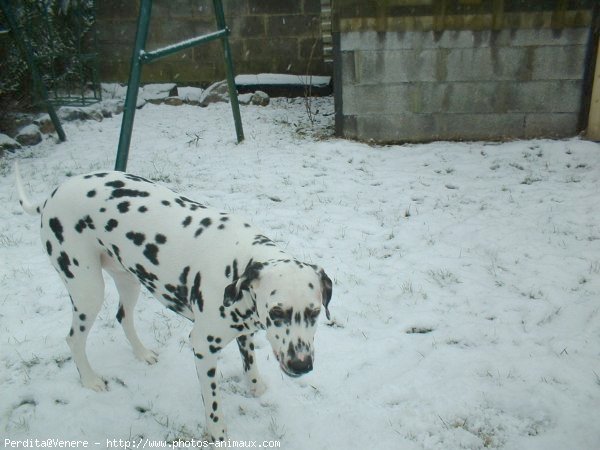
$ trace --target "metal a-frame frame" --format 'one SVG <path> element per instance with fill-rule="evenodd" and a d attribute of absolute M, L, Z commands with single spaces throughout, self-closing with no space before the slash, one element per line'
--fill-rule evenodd
<path fill-rule="evenodd" d="M 228 38 L 230 31 L 225 22 L 225 17 L 221 0 L 213 0 L 214 10 L 218 31 L 193 38 L 152 51 L 146 51 L 145 48 L 152 8 L 152 0 L 141 0 L 140 9 L 137 25 L 137 30 L 131 64 L 128 86 L 124 109 L 120 136 L 115 167 L 119 171 L 125 171 L 127 163 L 138 93 L 143 65 L 182 50 L 219 39 L 221 40 L 223 48 L 229 94 L 238 142 L 242 141 L 244 137 L 235 82 L 235 78 L 230 46 Z"/>

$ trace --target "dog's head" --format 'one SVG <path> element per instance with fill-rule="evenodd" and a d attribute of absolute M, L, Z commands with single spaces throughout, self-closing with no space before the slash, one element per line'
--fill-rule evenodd
<path fill-rule="evenodd" d="M 332 282 L 321 268 L 291 260 L 282 260 L 263 263 L 253 263 L 248 266 L 241 277 L 225 289 L 224 304 L 228 306 L 242 299 L 245 292 L 251 297 L 261 324 L 265 327 L 270 344 L 283 372 L 292 377 L 296 377 L 311 371 L 313 367 L 314 352 L 313 343 L 319 314 L 323 308 L 328 319 L 330 318 L 328 307 L 332 294 Z"/>

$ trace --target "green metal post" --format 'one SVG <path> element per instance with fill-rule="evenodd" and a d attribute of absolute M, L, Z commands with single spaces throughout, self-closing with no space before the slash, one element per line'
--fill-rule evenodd
<path fill-rule="evenodd" d="M 66 141 L 66 136 L 55 110 L 48 97 L 48 93 L 37 67 L 34 57 L 33 50 L 29 42 L 21 32 L 12 8 L 7 0 L 0 0 L 0 5 L 10 28 L 14 34 L 15 40 L 21 48 L 21 51 L 25 57 L 31 73 L 35 87 L 38 91 L 38 95 L 42 98 L 59 138 L 60 141 Z"/>
<path fill-rule="evenodd" d="M 127 164 L 129 148 L 131 140 L 133 123 L 134 119 L 141 76 L 142 63 L 141 58 L 146 42 L 151 14 L 152 4 L 152 0 L 141 0 L 140 11 L 138 18 L 136 35 L 130 70 L 127 93 L 125 101 L 122 123 L 115 167 L 116 171 L 125 171 Z"/>
<path fill-rule="evenodd" d="M 226 70 L 228 89 L 235 126 L 238 144 L 244 140 L 244 136 L 239 105 L 237 94 L 232 56 L 228 38 L 226 36 L 221 39 L 223 48 Z M 213 0 L 215 16 L 216 16 L 217 27 L 220 29 L 227 29 L 223 8 L 221 0 Z"/>

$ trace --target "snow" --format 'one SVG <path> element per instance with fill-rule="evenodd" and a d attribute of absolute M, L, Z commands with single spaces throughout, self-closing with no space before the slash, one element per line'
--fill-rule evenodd
<path fill-rule="evenodd" d="M 379 147 L 329 137 L 334 115 L 331 98 L 313 99 L 314 125 L 308 121 L 304 100 L 273 99 L 268 107 L 246 106 L 241 110 L 247 140 L 237 146 L 229 104 L 214 104 L 207 108 L 148 104 L 136 113 L 128 170 L 168 186 L 189 197 L 247 217 L 293 256 L 322 265 L 334 282 L 331 323 L 321 316 L 316 338 L 315 370 L 298 380 L 282 375 L 263 335 L 259 335 L 258 363 L 269 388 L 261 398 L 250 398 L 243 383 L 241 360 L 234 344 L 223 350 L 218 371 L 231 440 L 280 440 L 283 449 L 375 448 L 382 449 L 598 449 L 600 442 L 597 414 L 600 403 L 600 144 L 577 139 L 429 144 Z M 93 367 L 109 381 L 109 392 L 97 393 L 82 388 L 64 339 L 70 327 L 70 304 L 65 289 L 49 263 L 38 237 L 39 222 L 21 211 L 14 188 L 13 160 L 18 159 L 31 196 L 40 201 L 68 176 L 113 167 L 121 116 L 102 121 L 64 123 L 68 141 L 59 145 L 53 138 L 0 159 L 0 370 L 0 437 L 14 439 L 40 438 L 85 439 L 106 448 L 106 439 L 171 439 L 202 436 L 204 416 L 188 336 L 191 326 L 145 293 L 137 306 L 137 329 L 144 343 L 159 352 L 159 362 L 152 367 L 136 360 L 115 318 L 117 303 L 115 287 L 108 285 L 107 299 L 89 339 L 88 352 Z"/>
<path fill-rule="evenodd" d="M 200 102 L 203 90 L 202 88 L 194 87 L 179 87 L 178 90 L 178 95 L 182 100 L 187 101 L 193 101 Z"/>
<path fill-rule="evenodd" d="M 235 78 L 235 82 L 237 86 L 250 85 L 305 85 L 309 84 L 315 86 L 328 86 L 332 78 L 329 76 L 297 75 L 283 74 L 261 73 L 263 74 L 251 75 L 237 75 Z"/>

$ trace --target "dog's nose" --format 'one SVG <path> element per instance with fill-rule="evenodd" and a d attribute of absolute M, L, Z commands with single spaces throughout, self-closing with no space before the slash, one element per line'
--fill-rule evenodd
<path fill-rule="evenodd" d="M 294 373 L 300 375 L 310 372 L 313 368 L 312 356 L 308 356 L 303 359 L 295 358 L 291 359 L 287 364 L 289 369 Z"/>

